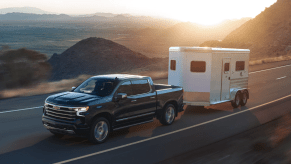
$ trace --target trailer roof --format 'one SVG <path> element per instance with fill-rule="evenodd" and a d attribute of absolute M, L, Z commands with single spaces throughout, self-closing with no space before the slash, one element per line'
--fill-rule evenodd
<path fill-rule="evenodd" d="M 188 52 L 241 52 L 248 53 L 251 51 L 248 49 L 242 49 L 226 48 L 222 48 L 206 47 L 171 47 L 170 46 L 169 51 L 173 51 Z"/>

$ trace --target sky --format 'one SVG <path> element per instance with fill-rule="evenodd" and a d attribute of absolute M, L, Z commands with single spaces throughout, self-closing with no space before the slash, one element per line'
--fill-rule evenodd
<path fill-rule="evenodd" d="M 35 7 L 49 12 L 73 15 L 92 14 L 98 12 L 121 14 L 128 14 L 137 15 L 152 16 L 176 19 L 177 20 L 197 23 L 205 25 L 209 25 L 216 24 L 227 19 L 239 19 L 245 17 L 251 17 L 253 18 L 267 7 L 268 7 L 276 2 L 276 0 L 174 0 L 104 0 L 0 0 L 0 8 L 21 7 Z"/>

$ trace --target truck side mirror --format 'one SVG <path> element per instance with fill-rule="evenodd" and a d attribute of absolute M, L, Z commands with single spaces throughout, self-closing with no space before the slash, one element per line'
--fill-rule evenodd
<path fill-rule="evenodd" d="M 77 87 L 72 87 L 71 91 L 74 91 L 76 88 Z"/>
<path fill-rule="evenodd" d="M 127 98 L 127 94 L 125 93 L 118 93 L 116 97 L 115 98 L 116 101 L 123 100 L 125 100 Z"/>

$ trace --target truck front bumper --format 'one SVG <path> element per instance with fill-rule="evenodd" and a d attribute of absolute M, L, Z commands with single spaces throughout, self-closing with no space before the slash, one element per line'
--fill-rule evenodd
<path fill-rule="evenodd" d="M 70 123 L 60 122 L 62 121 L 55 120 L 45 116 L 43 116 L 42 119 L 43 124 L 46 129 L 56 133 L 72 135 L 83 136 L 88 134 L 90 128 L 87 126 L 81 125 L 81 126 L 76 125 L 76 121 Z"/>

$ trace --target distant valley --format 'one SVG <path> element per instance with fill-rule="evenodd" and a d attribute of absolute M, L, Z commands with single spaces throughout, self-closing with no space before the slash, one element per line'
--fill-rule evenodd
<path fill-rule="evenodd" d="M 18 13 L 8 13 L 4 14 L 0 14 L 0 47 L 6 45 L 10 46 L 13 50 L 24 47 L 43 53 L 50 57 L 55 53 L 60 54 L 79 41 L 91 37 L 101 37 L 115 42 L 125 46 L 137 52 L 139 52 L 149 57 L 168 57 L 168 48 L 171 46 L 197 46 L 203 42 L 209 40 L 221 40 L 232 31 L 246 22 L 249 18 L 245 18 L 238 20 L 228 20 L 216 26 L 202 26 L 194 23 L 184 22 L 180 22 L 176 20 L 156 18 L 141 16 L 123 15 L 119 15 L 108 13 L 99 13 L 77 16 L 73 16 L 62 14 L 40 14 Z"/>

